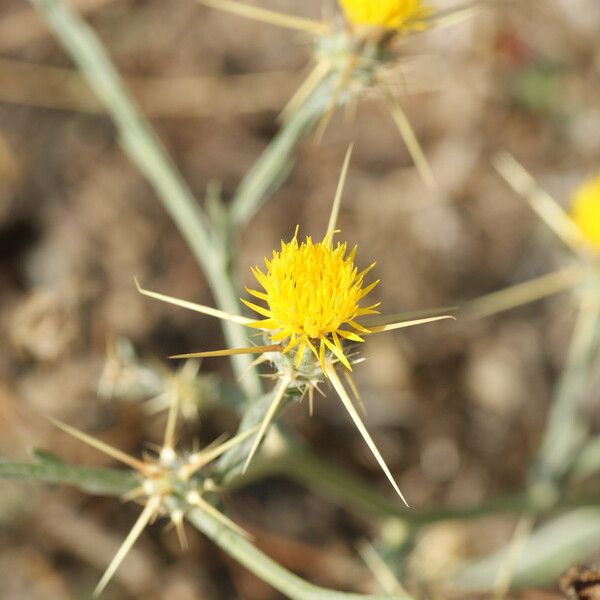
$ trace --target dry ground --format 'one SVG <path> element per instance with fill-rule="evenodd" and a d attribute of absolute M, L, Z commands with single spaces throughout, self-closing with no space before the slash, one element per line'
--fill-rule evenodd
<path fill-rule="evenodd" d="M 407 43 L 396 78 L 398 91 L 424 146 L 444 192 L 431 198 L 423 188 L 381 99 L 374 93 L 362 101 L 354 123 L 336 117 L 321 145 L 305 140 L 290 178 L 240 238 L 239 282 L 249 282 L 248 267 L 258 263 L 299 224 L 303 233 L 321 235 L 347 143 L 357 141 L 340 224 L 346 239 L 359 245 L 359 263 L 376 260 L 382 304 L 387 312 L 451 305 L 555 268 L 562 248 L 494 172 L 490 160 L 501 148 L 512 151 L 559 201 L 566 204 L 571 188 L 600 164 L 600 8 L 596 0 L 513 2 L 443 32 L 424 35 Z M 216 322 L 140 297 L 131 280 L 135 273 L 151 288 L 210 304 L 212 300 L 201 272 L 150 189 L 119 149 L 113 128 L 75 74 L 69 60 L 22 1 L 4 0 L 0 9 L 0 373 L 0 455 L 25 458 L 33 447 L 44 447 L 71 461 L 106 465 L 104 458 L 53 430 L 40 415 L 57 416 L 134 452 L 160 433 L 160 418 L 148 420 L 137 403 L 99 401 L 95 393 L 108 335 L 127 335 L 143 355 L 161 360 L 171 353 L 219 346 L 222 337 Z M 542 432 L 551 389 L 562 364 L 573 317 L 571 301 L 565 296 L 481 321 L 434 324 L 404 333 L 383 335 L 367 342 L 357 378 L 368 408 L 368 423 L 414 507 L 466 503 L 519 489 Z M 105 0 L 87 3 L 88 17 L 141 102 L 199 199 L 212 179 L 221 181 L 228 197 L 275 131 L 277 113 L 300 80 L 310 48 L 304 37 L 205 9 L 192 1 Z M 0 597 L 55 600 L 84 597 L 133 521 L 137 508 L 64 490 L 3 483 L 0 498 Z M 372 525 L 297 485 L 275 478 L 233 495 L 228 502 L 233 515 L 256 535 L 259 545 L 287 566 L 326 586 L 372 590 L 369 573 L 352 567 L 356 540 L 376 533 Z M 191 531 L 192 550 L 180 552 L 174 534 L 155 526 L 141 540 L 105 598 L 277 598 L 276 594 Z M 333 399 L 320 401 L 312 421 L 298 407 L 285 418 L 321 455 L 361 473 L 387 494 L 386 484 L 355 431 Z M 514 521 L 497 519 L 474 526 L 455 525 L 432 531 L 412 557 L 412 569 L 443 569 L 446 560 L 487 552 L 508 540 Z M 318 17 L 320 1 L 265 0 L 263 5 Z M 207 440 L 235 423 L 225 411 L 207 413 L 200 437 Z M 214 360 L 203 367 L 231 380 L 227 362 Z M 526 598 L 551 598 L 551 594 L 530 592 Z M 438 560 L 429 553 L 427 543 L 438 548 Z"/>

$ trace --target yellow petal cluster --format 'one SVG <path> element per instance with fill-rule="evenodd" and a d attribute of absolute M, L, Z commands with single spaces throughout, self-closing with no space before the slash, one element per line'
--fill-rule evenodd
<path fill-rule="evenodd" d="M 300 244 L 295 236 L 289 243 L 282 241 L 280 251 L 274 251 L 271 259 L 265 259 L 266 273 L 256 267 L 251 271 L 264 291 L 246 290 L 251 294 L 266 303 L 266 308 L 245 300 L 246 305 L 266 318 L 250 325 L 273 332 L 269 335 L 273 341 L 286 344 L 284 352 L 297 348 L 296 361 L 299 365 L 306 350 L 310 350 L 324 367 L 326 351 L 331 351 L 347 368 L 352 369 L 343 349 L 341 338 L 356 342 L 365 341 L 356 332 L 366 334 L 370 331 L 354 320 L 364 315 L 376 313 L 376 304 L 361 308 L 360 301 L 380 282 L 376 281 L 364 287 L 364 276 L 373 268 L 374 264 L 360 273 L 354 264 L 356 246 L 347 255 L 347 244 L 338 243 L 334 248 L 329 237 L 316 244 L 309 236 Z"/>
<path fill-rule="evenodd" d="M 423 4 L 422 0 L 338 0 L 349 22 L 355 25 L 377 26 L 394 30 L 420 30 L 426 28 L 425 18 L 431 13 L 431 9 Z"/>
<path fill-rule="evenodd" d="M 572 201 L 571 216 L 589 242 L 600 250 L 600 176 L 589 180 L 582 185 L 575 193 Z"/>

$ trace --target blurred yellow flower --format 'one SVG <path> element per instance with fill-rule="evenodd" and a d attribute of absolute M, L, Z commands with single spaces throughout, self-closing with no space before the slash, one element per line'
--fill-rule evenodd
<path fill-rule="evenodd" d="M 571 216 L 588 241 L 593 245 L 600 249 L 600 175 L 583 183 L 575 193 L 572 200 Z"/>
<path fill-rule="evenodd" d="M 421 30 L 427 27 L 425 19 L 431 14 L 431 9 L 423 4 L 422 0 L 338 0 L 351 24 L 376 26 L 396 30 Z"/>

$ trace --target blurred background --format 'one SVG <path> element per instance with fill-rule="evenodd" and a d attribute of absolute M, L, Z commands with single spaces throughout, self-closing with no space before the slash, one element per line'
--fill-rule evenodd
<path fill-rule="evenodd" d="M 385 313 L 452 305 L 556 269 L 564 258 L 561 244 L 495 172 L 490 161 L 499 150 L 510 150 L 564 207 L 577 184 L 600 168 L 600 3 L 596 0 L 535 0 L 501 3 L 460 24 L 408 39 L 390 77 L 436 174 L 442 192 L 432 197 L 425 189 L 378 92 L 362 97 L 354 121 L 337 113 L 321 144 L 305 139 L 290 177 L 239 238 L 238 275 L 240 289 L 251 282 L 249 271 L 300 226 L 300 233 L 321 236 L 324 230 L 346 147 L 356 143 L 339 224 L 346 241 L 359 244 L 358 264 L 377 261 L 378 293 Z M 135 274 L 150 289 L 212 305 L 204 276 L 150 188 L 120 149 L 112 123 L 33 9 L 23 0 L 3 0 L 0 6 L 0 378 L 0 455 L 27 459 L 33 448 L 45 448 L 69 462 L 110 466 L 113 462 L 50 427 L 42 415 L 57 417 L 136 455 L 161 437 L 164 415 L 150 415 L 138 399 L 97 395 L 109 341 L 122 336 L 157 370 L 174 368 L 167 355 L 223 347 L 219 322 L 139 296 L 132 281 Z M 470 506 L 522 490 L 545 426 L 549 397 L 562 367 L 574 320 L 574 298 L 567 294 L 483 320 L 444 322 L 373 337 L 361 348 L 367 360 L 354 371 L 368 411 L 366 422 L 414 510 Z M 276 116 L 303 79 L 312 47 L 305 36 L 207 9 L 192 0 L 72 0 L 106 45 L 117 67 L 201 202 L 211 181 L 221 182 L 226 200 L 277 130 Z M 139 513 L 138 507 L 65 489 L 2 481 L 0 500 L 0 598 L 57 600 L 86 597 Z M 372 573 L 357 555 L 359 541 L 401 538 L 402 521 L 366 518 L 287 478 L 271 476 L 227 496 L 228 513 L 256 537 L 257 545 L 280 563 L 320 585 L 363 592 L 378 591 Z M 277 598 L 281 597 L 195 532 L 189 531 L 190 551 L 180 550 L 175 533 L 157 525 L 147 530 L 104 595 L 105 599 Z M 432 598 L 468 597 L 449 583 L 458 565 L 489 555 L 511 541 L 518 514 L 437 522 L 422 529 L 407 552 L 405 578 L 427 588 Z M 393 492 L 332 392 L 318 402 L 312 420 L 303 404 L 288 411 L 283 420 L 322 457 L 363 477 L 390 499 Z M 228 409 L 208 404 L 199 420 L 182 427 L 182 446 L 197 436 L 205 444 L 224 431 L 235 432 L 237 418 Z M 261 6 L 320 19 L 322 0 L 262 0 Z M 556 568 L 526 584 L 520 597 L 559 598 Z M 211 358 L 201 366 L 219 382 L 236 385 L 227 360 Z M 597 427 L 598 386 L 591 386 L 585 401 L 591 423 Z"/>

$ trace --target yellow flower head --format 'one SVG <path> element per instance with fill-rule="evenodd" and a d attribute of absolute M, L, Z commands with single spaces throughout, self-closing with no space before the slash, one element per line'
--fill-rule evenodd
<path fill-rule="evenodd" d="M 580 229 L 588 241 L 593 245 L 600 249 L 600 174 L 598 177 L 591 179 L 586 182 L 576 191 L 572 201 L 571 217 Z"/>
<path fill-rule="evenodd" d="M 360 273 L 354 264 L 356 247 L 347 255 L 347 244 L 338 243 L 334 249 L 329 236 L 316 244 L 309 236 L 300 244 L 295 236 L 289 243 L 281 241 L 281 251 L 274 251 L 271 260 L 265 259 L 266 273 L 257 268 L 251 270 L 264 291 L 247 290 L 252 295 L 268 304 L 266 308 L 246 301 L 247 306 L 267 318 L 251 325 L 272 331 L 270 337 L 273 342 L 287 342 L 284 352 L 297 348 L 296 361 L 298 365 L 308 347 L 324 367 L 325 350 L 329 350 L 350 370 L 350 364 L 344 353 L 340 337 L 355 342 L 365 341 L 355 332 L 370 333 L 354 320 L 358 317 L 376 313 L 376 304 L 361 308 L 360 301 L 380 282 L 376 281 L 364 287 L 364 276 L 373 268 L 374 264 Z"/>
<path fill-rule="evenodd" d="M 349 22 L 356 25 L 364 25 L 377 26 L 394 30 L 418 30 L 425 29 L 427 25 L 424 19 L 431 13 L 431 9 L 423 4 L 422 0 L 339 0 Z"/>

